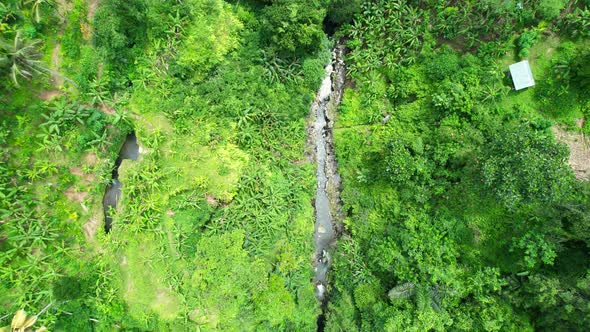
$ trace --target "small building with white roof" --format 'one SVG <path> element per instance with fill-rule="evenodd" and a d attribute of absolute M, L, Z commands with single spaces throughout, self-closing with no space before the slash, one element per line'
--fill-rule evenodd
<path fill-rule="evenodd" d="M 533 76 L 528 60 L 524 60 L 517 63 L 513 64 L 509 66 L 510 72 L 514 85 L 515 90 L 520 90 L 525 88 L 534 86 L 535 82 Z"/>

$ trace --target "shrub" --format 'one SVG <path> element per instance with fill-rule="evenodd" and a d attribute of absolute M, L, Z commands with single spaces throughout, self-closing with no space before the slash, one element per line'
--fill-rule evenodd
<path fill-rule="evenodd" d="M 518 56 L 521 59 L 529 57 L 529 50 L 540 38 L 539 34 L 533 30 L 527 30 L 523 32 L 517 40 Z"/>
<path fill-rule="evenodd" d="M 459 61 L 459 57 L 456 53 L 449 49 L 445 49 L 441 54 L 436 54 L 426 66 L 426 72 L 428 76 L 437 81 L 443 80 L 450 77 L 460 69 Z"/>
<path fill-rule="evenodd" d="M 551 20 L 555 19 L 559 15 L 561 11 L 566 5 L 567 1 L 563 0 L 541 0 L 537 8 L 538 12 L 543 19 L 547 20 Z"/>
<path fill-rule="evenodd" d="M 568 33 L 574 37 L 579 37 L 586 38 L 590 37 L 590 9 L 583 9 L 577 8 L 573 12 L 567 15 L 562 26 Z"/>
<path fill-rule="evenodd" d="M 482 172 L 484 183 L 507 208 L 515 208 L 521 204 L 532 203 L 550 203 L 559 201 L 565 196 L 570 188 L 573 177 L 573 173 L 566 163 L 569 154 L 566 146 L 556 143 L 552 137 L 544 132 L 531 130 L 530 125 L 520 125 L 504 126 L 498 131 L 491 134 L 484 150 L 482 161 Z"/>
<path fill-rule="evenodd" d="M 470 96 L 465 90 L 464 86 L 458 83 L 452 82 L 446 79 L 439 87 L 432 98 L 433 104 L 436 109 L 448 115 L 453 114 L 465 115 L 471 113 L 473 106 L 473 102 Z"/>
<path fill-rule="evenodd" d="M 324 33 L 322 29 L 322 24 L 326 10 L 320 5 L 310 5 L 307 1 L 301 0 L 276 0 L 272 5 L 268 6 L 263 9 L 263 36 L 273 51 L 283 56 L 295 57 L 311 53 L 317 49 L 321 44 Z"/>
<path fill-rule="evenodd" d="M 325 75 L 324 67 L 326 64 L 321 59 L 317 59 L 313 58 L 314 59 L 306 59 L 303 63 L 302 69 L 304 78 L 308 87 L 315 89 L 320 85 Z"/>
<path fill-rule="evenodd" d="M 243 25 L 231 11 L 230 7 L 222 1 L 217 0 L 202 4 L 195 8 L 195 17 L 193 21 L 187 29 L 187 35 L 185 38 L 182 50 L 179 55 L 178 63 L 188 71 L 194 73 L 196 79 L 201 79 L 205 77 L 209 70 L 220 64 L 223 60 L 226 54 L 239 45 L 238 32 L 242 29 Z"/>
<path fill-rule="evenodd" d="M 339 25 L 344 23 L 348 23 L 352 21 L 357 13 L 360 12 L 361 6 L 361 0 L 333 0 L 330 5 L 327 16 L 328 20 L 333 23 Z"/>

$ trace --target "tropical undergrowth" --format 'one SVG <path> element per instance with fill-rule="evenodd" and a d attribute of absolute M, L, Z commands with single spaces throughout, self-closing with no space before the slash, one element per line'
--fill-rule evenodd
<path fill-rule="evenodd" d="M 43 76 L 19 77 L 3 86 L 2 187 L 2 308 L 8 313 L 23 308 L 35 313 L 48 304 L 52 304 L 39 321 L 55 331 L 125 330 L 314 330 L 319 308 L 313 292 L 311 258 L 312 254 L 314 171 L 304 154 L 306 141 L 305 118 L 330 57 L 329 42 L 320 28 L 328 3 L 280 2 L 269 4 L 263 2 L 187 1 L 179 2 L 106 0 L 91 9 L 85 1 L 73 1 L 56 12 L 48 2 L 39 7 L 47 16 L 37 22 L 14 1 L 1 8 L 12 11 L 2 21 L 6 41 L 31 24 L 37 33 L 26 38 L 44 40 L 37 50 L 49 58 L 59 43 L 60 69 L 76 84 L 55 87 Z M 115 212 L 112 230 L 106 235 L 102 227 L 102 198 L 124 136 L 134 130 L 142 151 L 138 161 L 124 160 L 119 169 L 119 179 L 123 184 L 121 201 Z M 273 31 L 276 21 L 287 7 L 293 11 L 290 30 Z M 51 91 L 49 101 L 40 101 L 36 96 Z M 3 74 L 10 75 L 9 67 L 1 67 Z M 282 39 L 270 38 L 284 32 Z"/>
<path fill-rule="evenodd" d="M 350 28 L 349 81 L 335 129 L 336 151 L 342 177 L 346 235 L 340 240 L 335 260 L 326 331 L 380 330 L 399 331 L 454 330 L 583 330 L 589 319 L 587 307 L 589 273 L 587 236 L 589 200 L 588 183 L 576 181 L 568 163 L 568 148 L 556 140 L 550 128 L 557 124 L 582 132 L 588 129 L 575 127 L 575 120 L 588 116 L 587 65 L 588 42 L 560 27 L 577 24 L 570 19 L 588 9 L 567 7 L 565 2 L 550 1 L 514 3 L 510 2 L 475 2 L 461 6 L 453 1 L 378 1 L 366 3 Z M 530 61 L 538 86 L 525 91 L 512 92 L 510 79 L 506 77 L 507 66 L 525 55 Z M 520 44 L 515 40 L 532 30 L 538 36 Z M 559 15 L 568 19 L 553 26 Z M 577 71 L 566 77 L 559 73 Z"/>

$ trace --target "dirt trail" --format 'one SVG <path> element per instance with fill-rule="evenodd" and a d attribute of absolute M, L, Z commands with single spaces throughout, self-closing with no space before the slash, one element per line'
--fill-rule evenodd
<path fill-rule="evenodd" d="M 52 99 L 61 94 L 62 93 L 58 90 L 64 83 L 63 77 L 59 75 L 61 64 L 61 39 L 64 34 L 64 29 L 67 22 L 67 15 L 72 9 L 72 4 L 70 4 L 65 0 L 56 0 L 56 7 L 57 13 L 61 19 L 60 28 L 57 34 L 57 39 L 51 53 L 49 68 L 52 72 L 51 77 L 51 81 L 56 90 L 48 90 L 40 92 L 39 98 L 47 101 Z"/>
<path fill-rule="evenodd" d="M 552 130 L 558 140 L 568 146 L 570 150 L 569 164 L 573 169 L 577 179 L 585 181 L 590 180 L 590 138 L 581 133 L 565 131 L 564 129 L 554 126 Z"/>
<path fill-rule="evenodd" d="M 93 27 L 93 23 L 95 15 L 99 5 L 99 0 L 87 0 L 87 10 L 86 21 L 82 20 L 80 23 L 80 27 L 82 34 L 83 38 L 87 41 L 91 40 L 94 33 Z"/>
<path fill-rule="evenodd" d="M 38 96 L 39 98 L 45 101 L 49 101 L 53 99 L 61 94 L 61 91 L 57 90 L 44 90 L 40 92 Z"/>
<path fill-rule="evenodd" d="M 60 71 L 61 61 L 61 43 L 57 42 L 52 50 L 51 59 L 50 69 L 54 72 L 58 73 Z M 64 82 L 63 78 L 59 75 L 53 74 L 51 80 L 54 86 L 58 88 L 62 86 Z M 63 31 L 59 31 L 58 35 L 60 38 L 63 34 Z"/>
<path fill-rule="evenodd" d="M 87 17 L 87 22 L 92 25 L 95 15 L 99 5 L 99 1 L 101 0 L 88 0 L 87 2 L 88 6 Z"/>

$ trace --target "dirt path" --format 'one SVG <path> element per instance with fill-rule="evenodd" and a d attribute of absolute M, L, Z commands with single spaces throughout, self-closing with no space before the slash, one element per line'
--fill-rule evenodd
<path fill-rule="evenodd" d="M 87 19 L 88 23 L 92 24 L 94 17 L 98 8 L 99 2 L 101 0 L 88 0 L 88 6 Z"/>
<path fill-rule="evenodd" d="M 59 74 L 61 63 L 61 42 L 57 42 L 52 50 L 50 68 L 51 70 Z M 60 75 L 52 74 L 51 80 L 54 86 L 57 88 L 61 87 L 64 83 L 63 79 Z M 63 31 L 61 29 L 58 35 L 60 39 L 63 34 Z"/>
<path fill-rule="evenodd" d="M 590 180 L 590 138 L 581 133 L 565 131 L 565 130 L 556 126 L 552 128 L 552 130 L 558 140 L 568 146 L 570 150 L 569 164 L 572 168 L 575 174 L 577 179 L 585 181 Z"/>
<path fill-rule="evenodd" d="M 96 12 L 99 6 L 99 0 L 87 0 L 87 11 L 86 20 L 80 22 L 81 30 L 83 37 L 86 41 L 90 41 L 94 33 L 93 28 L 93 23 Z"/>
<path fill-rule="evenodd" d="M 59 75 L 61 64 L 61 39 L 64 34 L 64 29 L 67 22 L 67 16 L 73 7 L 65 0 L 56 0 L 56 9 L 58 14 L 61 19 L 60 28 L 57 34 L 57 39 L 51 53 L 49 68 L 52 72 L 50 81 L 56 89 L 43 91 L 39 94 L 39 98 L 47 101 L 52 99 L 61 94 L 59 88 L 63 86 L 64 82 L 63 77 Z"/>

